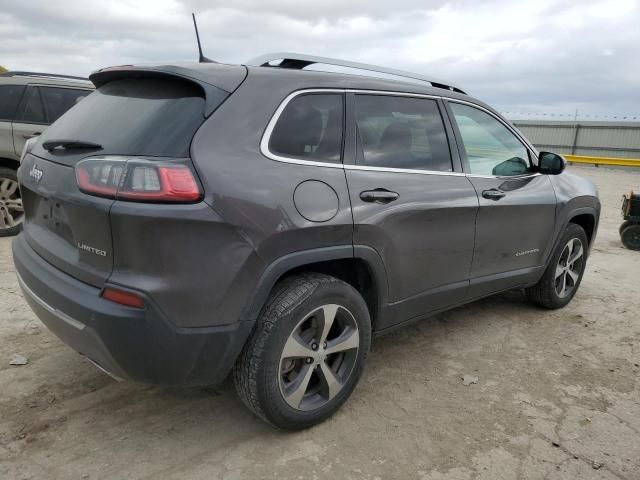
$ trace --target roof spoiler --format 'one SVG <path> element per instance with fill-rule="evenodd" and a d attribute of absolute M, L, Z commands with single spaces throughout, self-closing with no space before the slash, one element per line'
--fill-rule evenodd
<path fill-rule="evenodd" d="M 209 116 L 222 102 L 231 92 L 221 87 L 216 86 L 188 75 L 188 73 L 193 73 L 187 70 L 183 73 L 180 68 L 168 66 L 166 70 L 157 68 L 134 66 L 125 65 L 127 66 L 108 67 L 94 72 L 89 77 L 97 88 L 105 84 L 115 80 L 130 78 L 155 78 L 181 80 L 196 85 L 203 91 L 205 98 L 205 116 Z"/>

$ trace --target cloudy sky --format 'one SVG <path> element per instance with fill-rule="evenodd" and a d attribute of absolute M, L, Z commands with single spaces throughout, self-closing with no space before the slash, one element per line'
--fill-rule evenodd
<path fill-rule="evenodd" d="M 449 80 L 515 118 L 517 113 L 571 115 L 578 109 L 580 118 L 599 116 L 640 118 L 640 0 L 450 0 L 332 0 L 307 2 L 303 0 L 68 0 L 0 0 L 0 65 L 16 70 L 31 70 L 86 75 L 96 68 L 110 65 L 195 59 L 197 51 L 189 12 L 196 12 L 206 55 L 221 62 L 240 63 L 265 52 L 294 51 L 377 64 L 424 73 Z"/>

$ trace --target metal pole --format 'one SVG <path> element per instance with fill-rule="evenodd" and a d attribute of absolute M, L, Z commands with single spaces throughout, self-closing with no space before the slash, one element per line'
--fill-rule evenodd
<path fill-rule="evenodd" d="M 580 126 L 577 122 L 578 113 L 578 109 L 576 109 L 574 119 L 574 135 L 572 147 L 571 151 L 571 155 L 575 155 L 576 149 L 577 148 L 578 134 L 580 127 Z"/>

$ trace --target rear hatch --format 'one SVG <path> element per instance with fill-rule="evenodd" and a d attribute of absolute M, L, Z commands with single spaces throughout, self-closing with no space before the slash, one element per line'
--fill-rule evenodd
<path fill-rule="evenodd" d="M 23 202 L 25 210 L 24 235 L 29 244 L 40 256 L 59 269 L 86 283 L 101 287 L 113 270 L 113 244 L 109 213 L 115 199 L 106 188 L 123 165 L 139 161 L 184 167 L 191 164 L 189 157 L 190 143 L 196 131 L 210 113 L 226 99 L 230 92 L 193 78 L 156 70 L 127 68 L 99 71 L 91 77 L 98 89 L 66 113 L 46 131 L 23 160 L 19 173 Z M 105 186 L 104 194 L 99 188 L 89 194 L 78 186 L 75 170 L 88 162 L 98 164 L 98 168 L 92 167 L 93 183 Z M 220 67 L 234 70 L 238 86 L 246 75 L 238 67 Z M 102 167 L 100 163 L 111 163 L 109 169 Z M 229 73 L 225 78 L 227 89 L 229 82 Z M 132 193 L 132 201 L 138 201 Z"/>

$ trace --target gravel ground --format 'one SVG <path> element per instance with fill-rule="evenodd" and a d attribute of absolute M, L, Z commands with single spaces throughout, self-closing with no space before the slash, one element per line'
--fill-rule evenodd
<path fill-rule="evenodd" d="M 623 249 L 618 237 L 620 194 L 640 185 L 640 172 L 587 167 L 570 168 L 598 183 L 603 203 L 603 215 L 598 236 L 580 291 L 570 305 L 561 311 L 543 311 L 526 303 L 519 292 L 508 293 L 447 312 L 374 341 L 365 376 L 348 403 L 329 421 L 308 431 L 292 434 L 275 431 L 251 416 L 238 401 L 229 383 L 216 388 L 170 389 L 115 382 L 50 334 L 29 310 L 18 288 L 8 239 L 0 239 L 0 479 L 95 479 L 99 478 L 202 479 L 446 479 L 640 479 L 640 294 L 640 253 Z M 22 354 L 30 360 L 26 366 L 10 366 L 12 354 Z M 465 374 L 479 377 L 478 384 L 462 385 Z"/>

